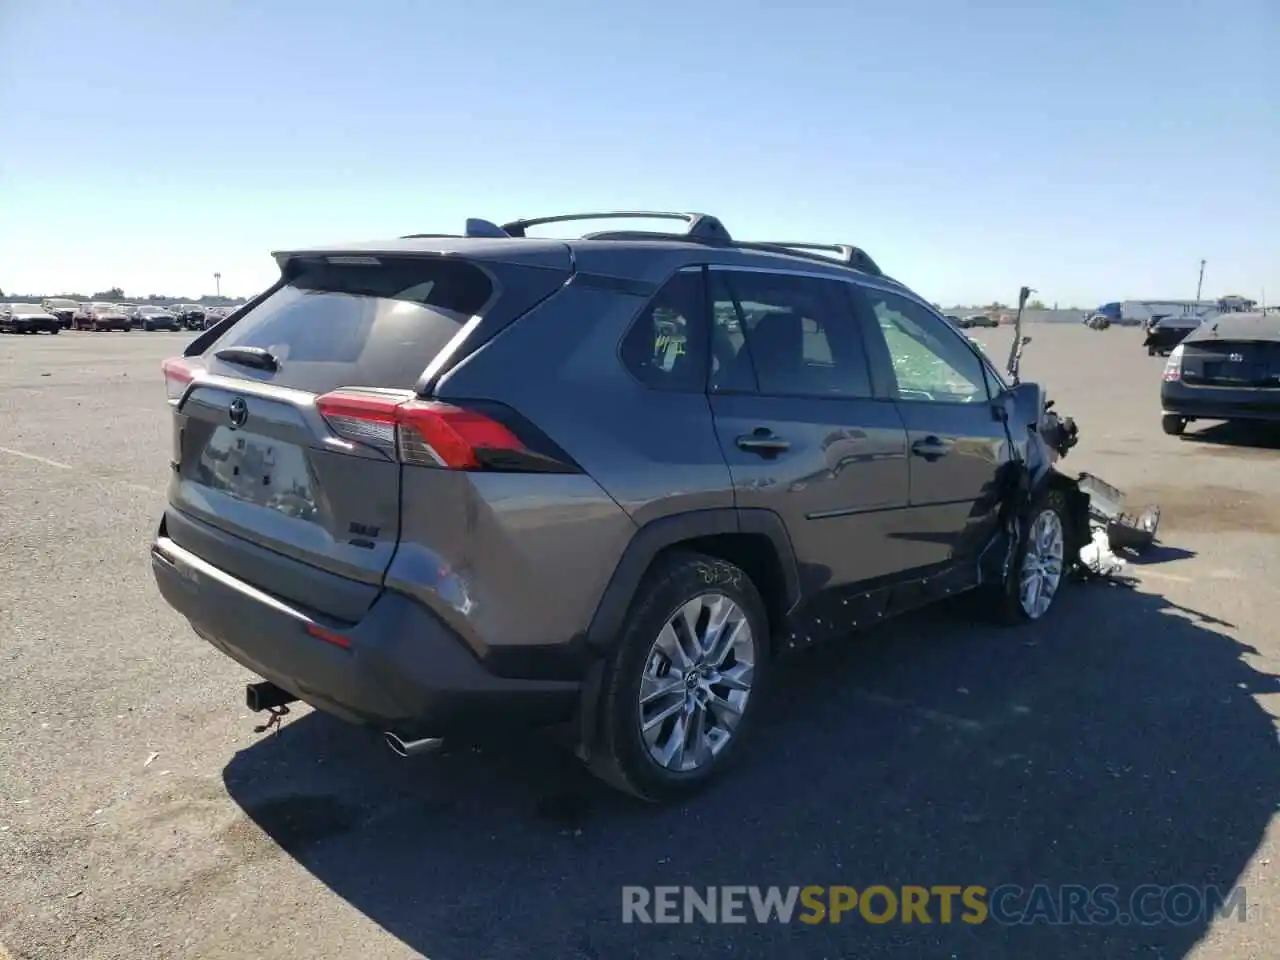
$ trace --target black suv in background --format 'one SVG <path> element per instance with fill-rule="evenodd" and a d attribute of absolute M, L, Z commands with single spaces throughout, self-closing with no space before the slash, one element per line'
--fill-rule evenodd
<path fill-rule="evenodd" d="M 1154 317 L 1146 322 L 1144 344 L 1149 356 L 1166 355 L 1185 338 L 1200 327 L 1204 320 L 1202 316 L 1194 314 L 1180 314 Z"/>
<path fill-rule="evenodd" d="M 714 216 L 611 213 L 468 225 L 465 236 L 430 235 L 276 253 L 282 276 L 228 325 L 199 336 L 163 369 L 175 424 L 171 483 L 151 557 L 160 592 L 205 640 L 264 678 L 248 690 L 255 709 L 299 699 L 375 730 L 402 756 L 431 749 L 452 732 L 574 721 L 581 756 L 609 783 L 646 799 L 671 796 L 705 783 L 733 754 L 748 750 L 774 656 L 969 590 L 983 591 L 1001 621 L 1032 621 L 1048 613 L 1080 540 L 1052 471 L 1030 471 L 1044 396 L 1030 383 L 1011 388 L 977 348 L 909 287 L 885 275 L 859 247 L 735 241 Z M 530 239 L 528 229 L 560 222 L 625 217 L 678 219 L 682 232 L 607 230 L 572 239 Z"/>

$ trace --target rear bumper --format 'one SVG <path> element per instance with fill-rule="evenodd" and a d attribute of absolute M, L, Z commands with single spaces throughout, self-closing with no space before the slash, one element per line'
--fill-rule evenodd
<path fill-rule="evenodd" d="M 1161 406 L 1164 413 L 1199 419 L 1280 421 L 1280 389 L 1258 389 L 1203 386 L 1192 386 L 1174 382 L 1161 384 Z"/>
<path fill-rule="evenodd" d="M 152 569 L 161 593 L 170 605 L 188 619 L 196 633 L 243 666 L 316 707 L 349 721 L 388 730 L 406 739 L 537 726 L 572 719 L 581 687 L 577 682 L 512 679 L 493 675 L 437 617 L 418 603 L 396 592 L 384 592 L 357 625 L 335 624 L 263 592 L 204 561 L 163 535 L 151 547 Z"/>

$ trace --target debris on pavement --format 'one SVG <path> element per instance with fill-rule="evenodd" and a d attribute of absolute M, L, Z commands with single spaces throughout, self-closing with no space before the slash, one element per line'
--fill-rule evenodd
<path fill-rule="evenodd" d="M 1127 563 L 1112 551 L 1108 535 L 1105 529 L 1094 528 L 1092 541 L 1080 550 L 1079 560 L 1087 573 L 1101 577 L 1113 577 L 1123 572 Z"/>

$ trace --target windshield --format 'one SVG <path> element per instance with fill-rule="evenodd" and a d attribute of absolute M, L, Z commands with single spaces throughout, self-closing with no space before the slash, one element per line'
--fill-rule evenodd
<path fill-rule="evenodd" d="M 152 306 L 143 306 L 139 308 L 139 313 L 151 315 L 157 314 L 166 312 L 163 308 Z"/>
<path fill-rule="evenodd" d="M 46 302 L 53 308 L 70 308 L 74 309 L 77 305 L 75 301 L 64 299 L 51 299 Z"/>
<path fill-rule="evenodd" d="M 116 305 L 108 303 L 94 303 L 91 308 L 95 313 L 117 312 L 120 310 Z"/>
<path fill-rule="evenodd" d="M 25 315 L 34 314 L 43 314 L 45 311 L 37 304 L 20 303 L 9 305 L 10 309 L 13 314 Z"/>

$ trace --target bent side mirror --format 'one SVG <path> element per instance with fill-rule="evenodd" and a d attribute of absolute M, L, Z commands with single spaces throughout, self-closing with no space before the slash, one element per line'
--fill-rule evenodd
<path fill-rule="evenodd" d="M 999 402 L 1007 418 L 1007 423 L 1030 427 L 1038 424 L 1044 412 L 1045 397 L 1040 386 L 1035 383 L 1023 382 L 1004 391 L 999 398 Z"/>

